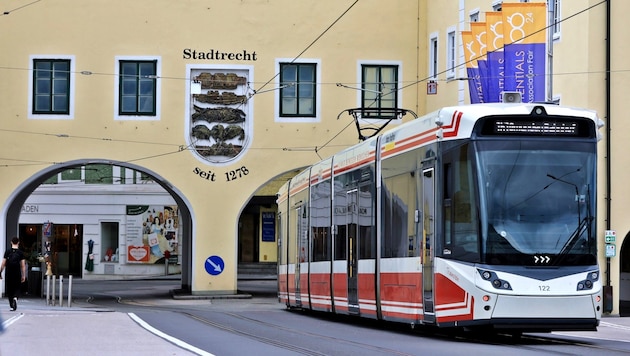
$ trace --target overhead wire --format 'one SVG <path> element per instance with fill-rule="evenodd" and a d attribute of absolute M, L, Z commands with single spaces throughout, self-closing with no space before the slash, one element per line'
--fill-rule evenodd
<path fill-rule="evenodd" d="M 31 2 L 13 9 L 11 10 L 3 11 L 1 15 L 0 16 L 6 16 L 17 11 L 25 8 L 35 4 L 43 0 L 36 0 Z"/>

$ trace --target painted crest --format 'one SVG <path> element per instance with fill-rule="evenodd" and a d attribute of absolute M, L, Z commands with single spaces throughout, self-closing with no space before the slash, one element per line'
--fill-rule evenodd
<path fill-rule="evenodd" d="M 250 73 L 249 69 L 217 67 L 219 68 L 190 68 L 190 76 L 198 90 L 194 92 L 191 89 L 188 116 L 189 147 L 202 159 L 212 163 L 226 163 L 235 159 L 243 153 L 250 138 L 251 127 L 250 104 L 247 95 L 247 89 Z"/>

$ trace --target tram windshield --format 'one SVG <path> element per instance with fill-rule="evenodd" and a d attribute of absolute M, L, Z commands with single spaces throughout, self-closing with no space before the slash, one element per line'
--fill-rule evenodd
<path fill-rule="evenodd" d="M 595 220 L 593 216 L 595 211 L 595 173 L 596 155 L 594 145 L 588 142 L 574 142 L 565 140 L 551 141 L 492 140 L 477 142 L 482 228 L 482 259 L 489 264 L 545 266 L 576 265 L 589 265 L 596 264 Z"/>

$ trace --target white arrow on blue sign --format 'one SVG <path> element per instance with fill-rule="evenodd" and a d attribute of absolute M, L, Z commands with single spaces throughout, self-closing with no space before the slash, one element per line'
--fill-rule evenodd
<path fill-rule="evenodd" d="M 205 268 L 207 272 L 211 275 L 218 275 L 223 272 L 224 266 L 224 262 L 222 258 L 218 256 L 214 255 L 209 257 L 208 257 L 205 262 Z"/>

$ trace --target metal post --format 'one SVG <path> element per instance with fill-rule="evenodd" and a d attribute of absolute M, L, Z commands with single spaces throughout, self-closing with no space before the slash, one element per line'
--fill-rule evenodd
<path fill-rule="evenodd" d="M 73 276 L 71 275 L 69 275 L 68 290 L 68 299 L 67 303 L 68 307 L 71 307 L 71 303 L 72 289 L 72 280 Z"/>
<path fill-rule="evenodd" d="M 46 305 L 50 305 L 50 290 L 51 276 L 47 274 L 46 277 Z"/>
<path fill-rule="evenodd" d="M 55 306 L 55 293 L 56 277 L 54 274 L 52 277 L 52 290 L 51 301 L 51 305 Z"/>
<path fill-rule="evenodd" d="M 62 307 L 63 305 L 63 275 L 59 276 L 59 306 Z"/>

